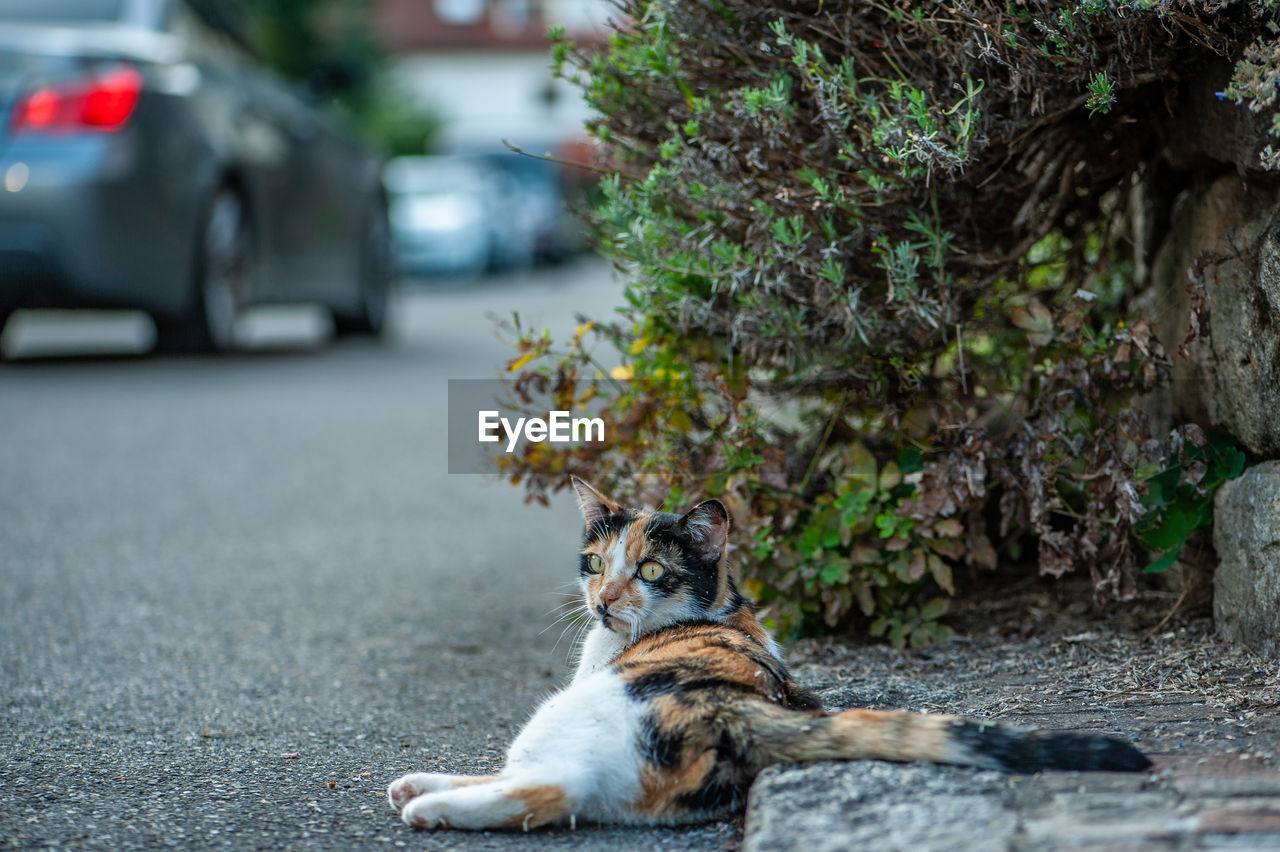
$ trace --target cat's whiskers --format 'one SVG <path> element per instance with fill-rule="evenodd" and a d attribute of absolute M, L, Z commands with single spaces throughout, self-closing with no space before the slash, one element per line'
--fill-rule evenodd
<path fill-rule="evenodd" d="M 576 628 L 578 632 L 570 643 L 570 657 L 581 643 L 583 635 L 592 622 L 592 617 L 585 604 L 579 602 L 570 608 L 566 608 L 553 622 L 541 631 L 540 635 L 560 623 L 564 625 L 552 648 L 552 654 L 556 651 L 566 635 Z"/>
<path fill-rule="evenodd" d="M 580 601 L 565 601 L 543 614 L 543 617 L 556 613 L 552 620 L 538 635 L 540 636 L 560 622 L 573 620 L 584 608 Z"/>
<path fill-rule="evenodd" d="M 557 603 L 544 613 L 543 618 L 561 610 L 572 609 L 582 606 L 581 584 L 577 581 L 570 581 L 560 584 L 555 591 L 548 595 L 557 599 Z"/>
<path fill-rule="evenodd" d="M 594 620 L 588 617 L 583 619 L 579 624 L 577 633 L 571 644 L 567 659 L 571 662 L 577 659 L 580 655 L 590 629 Z"/>
<path fill-rule="evenodd" d="M 563 601 L 542 614 L 543 618 L 554 615 L 552 624 L 562 619 L 566 612 L 572 612 L 578 609 L 580 605 L 578 602 L 570 601 Z"/>
<path fill-rule="evenodd" d="M 559 602 L 542 614 L 544 618 L 554 614 L 554 619 L 537 635 L 539 636 L 561 623 L 566 624 L 565 630 L 572 626 L 585 611 L 585 604 L 579 591 L 580 584 L 576 582 L 562 583 L 556 594 Z"/>
<path fill-rule="evenodd" d="M 552 649 L 552 654 L 556 651 L 567 635 L 572 636 L 565 660 L 570 663 L 576 658 L 585 640 L 586 635 L 596 618 L 584 597 L 581 581 L 571 581 L 561 585 L 559 589 L 560 599 L 559 603 L 545 614 L 557 613 L 555 617 L 538 635 L 540 636 L 557 625 L 563 625 Z"/>
<path fill-rule="evenodd" d="M 546 627 L 537 634 L 540 636 L 557 625 L 562 625 L 560 635 L 563 636 L 564 632 L 577 625 L 581 617 L 581 613 L 573 611 L 562 613 L 562 614 Z M 555 644 L 559 645 L 559 638 Z"/>

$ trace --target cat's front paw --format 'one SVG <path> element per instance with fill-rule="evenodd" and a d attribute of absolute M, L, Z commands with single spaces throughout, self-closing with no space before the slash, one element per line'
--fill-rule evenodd
<path fill-rule="evenodd" d="M 403 776 L 390 784 L 388 788 L 388 801 L 395 810 L 399 811 L 409 802 L 421 794 L 443 790 L 452 787 L 451 776 L 433 773 L 411 773 Z"/>
<path fill-rule="evenodd" d="M 408 802 L 401 811 L 401 816 L 404 823 L 413 828 L 430 830 L 454 828 L 445 812 L 446 804 L 440 796 L 422 795 Z"/>

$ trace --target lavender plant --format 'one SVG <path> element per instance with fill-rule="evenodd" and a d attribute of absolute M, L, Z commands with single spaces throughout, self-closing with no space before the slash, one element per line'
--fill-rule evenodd
<path fill-rule="evenodd" d="M 511 374 L 571 396 L 580 379 L 608 378 L 592 348 L 603 345 L 624 361 L 605 385 L 614 439 L 607 447 L 555 450 L 536 445 L 512 462 L 511 475 L 538 501 L 579 473 L 632 500 L 718 495 L 734 511 L 747 587 L 784 632 L 851 627 L 920 645 L 947 635 L 939 621 L 958 585 L 1002 563 L 1028 563 L 1047 576 L 1087 570 L 1099 602 L 1133 598 L 1151 546 L 1151 484 L 1196 434 L 1154 435 L 1136 400 L 1168 379 L 1169 359 L 1146 321 L 1133 315 L 1135 221 L 1159 162 L 1159 135 L 1183 69 L 1212 56 L 1239 63 L 1227 96 L 1258 112 L 1273 108 L 1280 56 L 1263 37 L 1279 27 L 1276 2 L 1050 2 L 759 3 L 742 0 L 622 0 L 620 29 L 598 50 L 556 43 L 558 73 L 579 85 L 599 116 L 590 126 L 612 170 L 591 213 L 602 251 L 629 274 L 625 305 L 614 321 L 585 322 L 566 346 L 518 328 Z"/>

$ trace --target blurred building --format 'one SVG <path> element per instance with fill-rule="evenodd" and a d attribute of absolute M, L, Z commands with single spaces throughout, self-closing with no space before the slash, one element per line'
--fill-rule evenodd
<path fill-rule="evenodd" d="M 445 118 L 442 146 L 452 150 L 495 150 L 505 138 L 527 149 L 558 148 L 584 135 L 583 126 L 589 114 L 578 90 L 551 75 L 547 28 L 562 25 L 569 38 L 582 45 L 604 38 L 613 6 L 606 0 L 378 0 L 377 23 L 380 35 L 393 53 L 393 72 L 406 93 Z"/>

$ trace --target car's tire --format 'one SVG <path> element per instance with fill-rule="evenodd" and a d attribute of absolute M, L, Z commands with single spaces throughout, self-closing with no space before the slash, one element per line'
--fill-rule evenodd
<path fill-rule="evenodd" d="M 334 332 L 339 336 L 381 336 L 387 328 L 387 317 L 394 275 L 391 253 L 390 228 L 385 204 L 378 202 L 372 206 L 362 227 L 359 263 L 358 304 L 356 312 L 333 311 Z"/>
<path fill-rule="evenodd" d="M 250 291 L 255 267 L 254 245 L 246 206 L 241 195 L 231 187 L 222 187 L 211 199 L 202 218 L 194 257 L 190 306 L 186 314 L 176 318 L 157 318 L 157 349 L 166 352 L 219 352 L 234 349 L 236 320 Z"/>
<path fill-rule="evenodd" d="M 4 361 L 6 357 L 3 345 L 3 333 L 7 325 L 9 320 L 16 311 L 16 309 L 7 305 L 0 305 L 0 361 Z"/>

